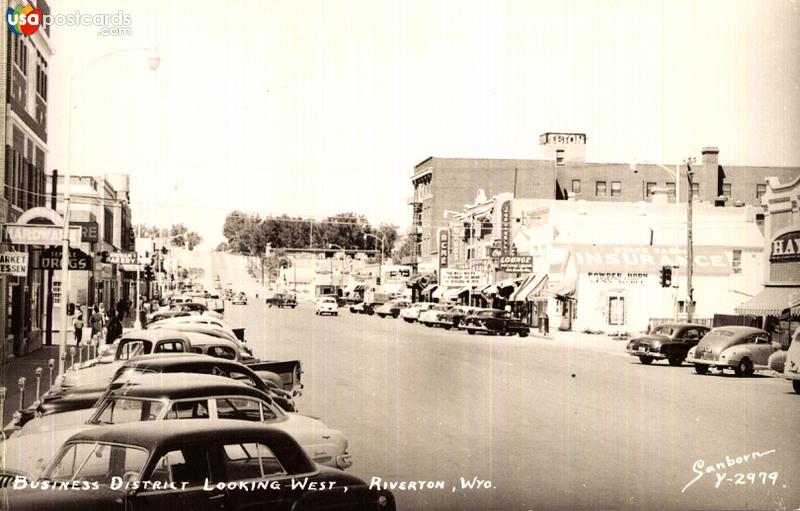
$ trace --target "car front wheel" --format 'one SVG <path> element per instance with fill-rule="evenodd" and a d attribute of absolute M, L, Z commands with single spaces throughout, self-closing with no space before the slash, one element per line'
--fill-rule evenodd
<path fill-rule="evenodd" d="M 694 368 L 697 373 L 703 375 L 707 373 L 709 369 L 709 365 L 699 364 L 695 364 Z"/>
<path fill-rule="evenodd" d="M 743 377 L 750 377 L 753 373 L 753 365 L 751 361 L 747 358 L 743 358 L 735 368 L 735 372 L 736 376 Z"/>
<path fill-rule="evenodd" d="M 672 366 L 678 366 L 682 365 L 683 361 L 683 359 L 679 357 L 674 356 L 670 356 L 668 359 L 669 364 Z"/>
<path fill-rule="evenodd" d="M 640 356 L 638 357 L 641 363 L 645 365 L 649 365 L 653 362 L 653 358 L 645 356 Z"/>
<path fill-rule="evenodd" d="M 473 329 L 467 329 L 467 331 L 469 335 L 473 335 L 475 334 L 475 330 Z"/>

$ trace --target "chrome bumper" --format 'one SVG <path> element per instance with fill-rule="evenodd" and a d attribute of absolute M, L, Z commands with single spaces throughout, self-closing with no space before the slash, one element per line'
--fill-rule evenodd
<path fill-rule="evenodd" d="M 658 352 L 642 351 L 628 349 L 626 348 L 627 353 L 632 356 L 645 356 L 656 359 L 665 359 L 668 357 L 662 353 Z"/>

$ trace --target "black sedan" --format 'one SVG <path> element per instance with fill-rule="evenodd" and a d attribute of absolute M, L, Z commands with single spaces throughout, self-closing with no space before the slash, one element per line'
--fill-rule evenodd
<path fill-rule="evenodd" d="M 492 335 L 512 335 L 517 334 L 521 337 L 527 337 L 531 328 L 525 323 L 512 317 L 510 313 L 505 311 L 493 309 L 482 309 L 466 317 L 461 323 L 460 327 L 472 335 L 478 332 L 482 332 Z"/>
<path fill-rule="evenodd" d="M 208 420 L 157 421 L 96 427 L 73 435 L 60 450 L 51 466 L 46 470 L 38 488 L 9 489 L 6 499 L 8 508 L 16 511 L 127 510 L 173 511 L 177 509 L 290 509 L 297 510 L 318 509 L 395 510 L 394 498 L 389 491 L 370 489 L 364 481 L 350 474 L 313 463 L 294 439 L 284 431 L 252 422 L 212 419 Z M 61 485 L 77 486 L 77 492 L 67 489 L 43 491 L 40 484 Z M 23 480 L 18 486 L 28 486 Z"/>
<path fill-rule="evenodd" d="M 696 346 L 709 330 L 706 326 L 688 323 L 667 323 L 662 325 L 655 326 L 649 334 L 632 339 L 626 347 L 626 351 L 629 355 L 638 357 L 642 364 L 649 365 L 655 360 L 667 360 L 672 366 L 680 366 L 686 358 L 688 352 L 692 347 Z"/>

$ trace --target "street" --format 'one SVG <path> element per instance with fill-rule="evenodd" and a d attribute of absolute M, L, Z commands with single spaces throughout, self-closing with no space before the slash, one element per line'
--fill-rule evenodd
<path fill-rule="evenodd" d="M 646 367 L 624 353 L 624 343 L 602 336 L 584 346 L 555 339 L 476 336 L 371 316 L 355 315 L 342 308 L 338 317 L 317 317 L 308 303 L 293 310 L 267 308 L 251 294 L 248 306 L 227 305 L 226 319 L 231 325 L 247 327 L 246 336 L 257 357 L 273 360 L 299 358 L 303 362 L 305 391 L 297 401 L 300 411 L 318 417 L 347 435 L 354 461 L 351 472 L 369 482 L 378 477 L 383 482 L 444 482 L 444 489 L 404 490 L 393 488 L 400 509 L 794 509 L 800 506 L 800 475 L 798 401 L 786 380 L 768 377 L 736 378 L 731 374 L 698 376 L 690 366 L 673 367 L 661 362 Z M 462 478 L 480 489 L 462 488 Z"/>

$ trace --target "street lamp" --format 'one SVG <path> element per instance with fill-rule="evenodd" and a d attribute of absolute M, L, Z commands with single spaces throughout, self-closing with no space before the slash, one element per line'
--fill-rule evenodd
<path fill-rule="evenodd" d="M 345 254 L 345 259 L 346 257 L 346 249 L 336 244 L 329 243 L 329 248 L 335 248 L 340 250 L 344 252 Z M 341 269 L 340 272 L 340 281 L 339 288 L 341 289 L 343 286 L 343 275 Z M 333 261 L 334 257 L 332 257 L 331 260 L 331 284 L 333 281 Z"/>
<path fill-rule="evenodd" d="M 364 233 L 364 239 L 365 243 L 369 236 L 381 242 L 381 249 L 379 263 L 379 272 L 378 277 L 376 283 L 377 285 L 381 285 L 382 279 L 381 280 L 382 274 L 383 256 L 384 252 L 385 236 L 383 234 L 379 237 L 373 234 L 368 233 Z"/>
<path fill-rule="evenodd" d="M 100 61 L 122 53 L 139 52 L 148 52 L 148 67 L 154 71 L 159 67 L 161 58 L 153 48 L 129 48 L 107 53 L 95 58 L 84 65 L 70 77 L 69 98 L 68 163 L 64 178 L 64 193 L 63 197 L 64 207 L 64 219 L 63 224 L 61 269 L 62 275 L 61 326 L 60 350 L 62 354 L 66 352 L 67 336 L 67 302 L 69 298 L 70 278 L 69 268 L 70 192 L 72 163 L 72 135 L 74 131 L 72 113 L 75 108 L 74 98 L 75 82 L 78 77 L 91 66 Z M 59 358 L 59 375 L 64 373 L 64 359 Z M 137 302 L 138 300 L 138 271 L 137 273 Z M 138 307 L 137 309 L 137 323 L 138 321 Z"/>

